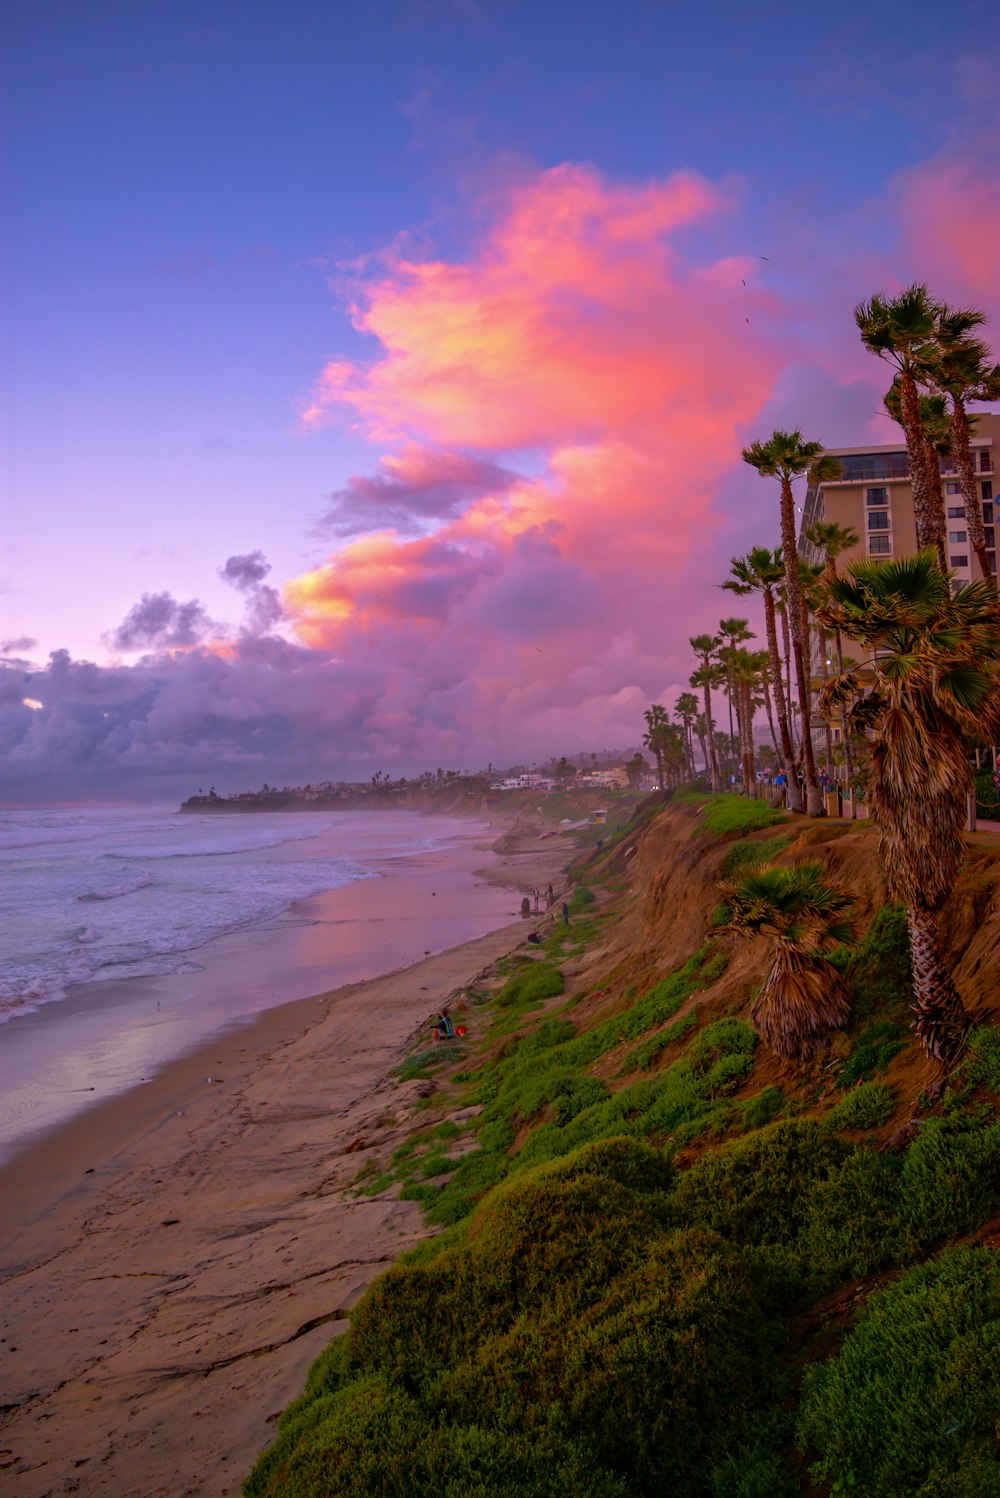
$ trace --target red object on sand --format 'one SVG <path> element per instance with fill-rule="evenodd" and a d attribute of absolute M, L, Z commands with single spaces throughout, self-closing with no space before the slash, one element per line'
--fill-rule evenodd
<path fill-rule="evenodd" d="M 456 1027 L 456 1033 L 459 1038 L 464 1037 L 466 1033 L 466 1027 L 461 1025 Z"/>

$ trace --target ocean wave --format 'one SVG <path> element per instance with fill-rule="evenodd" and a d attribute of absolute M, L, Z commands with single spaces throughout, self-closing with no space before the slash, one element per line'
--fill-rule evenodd
<path fill-rule="evenodd" d="M 118 899 L 153 885 L 154 881 L 149 875 L 142 875 L 105 890 L 84 892 L 76 897 L 79 902 L 104 902 Z"/>

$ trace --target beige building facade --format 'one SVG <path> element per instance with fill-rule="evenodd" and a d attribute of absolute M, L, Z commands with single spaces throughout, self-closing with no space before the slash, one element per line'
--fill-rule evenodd
<path fill-rule="evenodd" d="M 917 550 L 908 458 L 904 440 L 895 445 L 865 446 L 830 450 L 841 464 L 842 478 L 807 489 L 800 530 L 800 553 L 813 563 L 824 560 L 807 541 L 805 532 L 820 520 L 854 528 L 860 544 L 838 558 L 838 569 L 862 555 L 895 558 Z M 996 575 L 995 466 L 1000 459 L 1000 414 L 976 413 L 971 443 L 992 569 Z M 983 576 L 969 539 L 960 484 L 949 459 L 941 459 L 942 485 L 947 521 L 947 557 L 958 582 L 968 582 Z"/>

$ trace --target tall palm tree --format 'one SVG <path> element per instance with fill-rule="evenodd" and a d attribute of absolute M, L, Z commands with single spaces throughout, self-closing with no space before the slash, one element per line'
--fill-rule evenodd
<path fill-rule="evenodd" d="M 734 650 L 746 641 L 755 637 L 748 627 L 749 621 L 744 618 L 733 617 L 720 620 L 718 630 L 728 648 Z M 729 716 L 730 754 L 735 761 L 735 742 L 733 730 L 733 702 L 734 682 L 728 670 L 726 676 L 727 697 L 729 698 Z"/>
<path fill-rule="evenodd" d="M 699 660 L 699 667 L 690 679 L 690 686 L 700 685 L 703 689 L 704 713 L 707 727 L 706 732 L 710 753 L 709 768 L 712 792 L 719 791 L 718 759 L 714 742 L 714 727 L 711 708 L 711 687 L 715 684 L 716 676 L 713 666 L 713 657 L 721 642 L 721 636 L 702 634 L 689 640 L 691 649 Z"/>
<path fill-rule="evenodd" d="M 867 558 L 852 563 L 846 577 L 832 579 L 825 614 L 829 623 L 872 652 L 864 667 L 875 687 L 852 711 L 852 719 L 872 733 L 867 800 L 879 833 L 889 895 L 906 906 L 914 974 L 916 1029 L 926 1053 L 943 1068 L 952 1068 L 963 1052 L 971 1021 L 943 959 L 936 917 L 952 890 L 965 855 L 963 828 L 972 780 L 965 739 L 989 737 L 1000 720 L 1000 615 L 991 583 L 981 580 L 952 592 L 952 578 L 938 569 L 932 547 L 914 556 L 884 561 Z M 833 677 L 826 690 L 831 698 L 861 685 L 849 673 L 845 682 Z"/>
<path fill-rule="evenodd" d="M 746 556 L 731 559 L 731 577 L 720 586 L 740 596 L 759 592 L 763 601 L 770 670 L 770 684 L 778 720 L 780 747 L 789 789 L 789 804 L 792 810 L 802 811 L 802 804 L 795 767 L 795 758 L 789 726 L 787 703 L 784 688 L 781 656 L 779 652 L 776 621 L 776 591 L 784 575 L 784 570 L 780 548 L 773 552 L 763 547 L 754 547 Z"/>
<path fill-rule="evenodd" d="M 710 773 L 710 760 L 707 739 L 707 724 L 703 713 L 699 713 L 694 722 L 694 733 L 697 737 L 701 748 L 705 774 Z M 692 679 L 691 685 L 699 684 Z"/>
<path fill-rule="evenodd" d="M 675 717 L 679 719 L 683 727 L 687 748 L 689 773 L 694 776 L 693 734 L 693 726 L 698 715 L 698 704 L 696 696 L 691 692 L 682 692 L 678 697 L 675 703 L 674 710 Z"/>
<path fill-rule="evenodd" d="M 854 308 L 854 317 L 865 347 L 897 368 L 900 384 L 900 416 L 908 452 L 918 547 L 934 546 L 941 569 L 946 569 L 944 516 L 940 499 L 940 482 L 937 464 L 930 465 L 920 416 L 918 382 L 923 376 L 926 363 L 933 353 L 940 307 L 930 296 L 927 286 L 917 282 L 892 299 L 879 293 Z"/>
<path fill-rule="evenodd" d="M 662 704 L 653 704 L 644 714 L 647 729 L 643 736 L 643 743 L 654 754 L 657 770 L 658 788 L 662 791 L 664 787 L 664 765 L 665 731 L 669 724 L 669 718 Z"/>
<path fill-rule="evenodd" d="M 818 522 L 806 532 L 810 543 L 824 554 L 823 584 L 828 591 L 831 580 L 837 577 L 836 560 L 843 552 L 858 545 L 859 537 L 852 527 L 842 526 L 835 522 Z M 852 819 L 856 817 L 856 799 L 853 788 L 854 782 L 853 752 L 851 746 L 846 702 L 840 702 L 841 733 L 844 751 L 847 782 L 850 792 Z M 844 674 L 844 662 L 842 636 L 839 629 L 833 629 L 838 673 L 842 678 Z"/>
<path fill-rule="evenodd" d="M 939 310 L 936 353 L 925 366 L 926 373 L 950 404 L 950 433 L 952 457 L 962 490 L 969 538 L 985 579 L 995 576 L 986 544 L 981 500 L 975 475 L 970 440 L 970 419 L 967 409 L 968 402 L 994 402 L 1000 400 L 1000 364 L 990 364 L 990 351 L 984 342 L 970 336 L 973 329 L 986 320 L 984 314 L 973 309 L 954 310 L 943 307 Z"/>
<path fill-rule="evenodd" d="M 807 808 L 810 815 L 826 815 L 818 784 L 810 730 L 811 704 L 810 684 L 806 666 L 806 641 L 803 636 L 803 599 L 799 581 L 794 499 L 792 485 L 795 477 L 807 472 L 814 483 L 834 480 L 841 472 L 840 465 L 824 451 L 820 443 L 804 441 L 800 431 L 787 432 L 776 430 L 766 442 L 757 441 L 742 451 L 742 458 L 763 477 L 778 477 L 780 488 L 781 545 L 785 573 L 785 587 L 801 717 Z"/>
<path fill-rule="evenodd" d="M 828 961 L 826 953 L 853 940 L 853 925 L 846 913 L 852 901 L 842 889 L 826 881 L 824 866 L 817 861 L 788 866 L 771 865 L 749 869 L 737 879 L 719 886 L 731 910 L 730 929 L 747 938 L 764 937 L 773 961 L 751 1010 L 752 1021 L 767 1045 L 778 1054 L 789 1059 L 805 1059 L 848 1021 L 849 1003 L 837 969 Z"/>

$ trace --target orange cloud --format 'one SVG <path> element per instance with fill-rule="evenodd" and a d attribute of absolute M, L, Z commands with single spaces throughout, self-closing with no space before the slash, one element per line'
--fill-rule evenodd
<path fill-rule="evenodd" d="M 569 568 L 592 600 L 613 596 L 638 632 L 649 628 L 661 601 L 662 582 L 682 575 L 709 530 L 714 487 L 738 458 L 742 427 L 764 403 L 781 360 L 780 350 L 747 318 L 769 304 L 754 288 L 750 262 L 731 258 L 689 267 L 676 247 L 677 234 L 731 208 L 728 193 L 689 172 L 631 188 L 610 184 L 590 167 L 565 166 L 538 174 L 509 193 L 474 255 L 458 262 L 418 261 L 393 251 L 355 292 L 354 321 L 379 341 L 380 353 L 366 368 L 338 360 L 322 371 L 304 416 L 312 424 L 346 415 L 391 450 L 381 458 L 382 478 L 355 480 L 334 498 L 355 517 L 364 501 L 381 533 L 341 548 L 326 565 L 289 586 L 284 600 L 305 639 L 337 648 L 345 633 L 409 614 L 415 629 L 444 631 L 462 621 L 461 653 L 470 638 L 489 653 L 489 629 L 518 596 L 518 573 L 559 586 L 553 556 L 544 565 L 523 539 L 539 527 L 558 556 L 563 583 Z M 400 508 L 408 493 L 418 497 L 424 522 L 433 514 L 434 538 L 413 541 L 400 534 Z M 508 469 L 489 468 L 500 453 L 515 467 L 527 450 L 542 473 L 516 481 Z M 474 473 L 484 471 L 480 492 L 466 492 L 453 476 Z M 543 612 L 535 599 L 523 605 L 533 618 Z M 489 483 L 490 473 L 503 473 L 511 482 Z M 481 656 L 469 671 L 482 675 Z"/>

